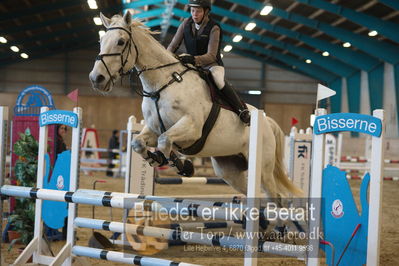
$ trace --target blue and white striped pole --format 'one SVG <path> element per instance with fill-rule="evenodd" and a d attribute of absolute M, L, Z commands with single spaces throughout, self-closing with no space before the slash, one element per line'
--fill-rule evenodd
<path fill-rule="evenodd" d="M 44 200 L 48 200 L 72 203 L 78 204 L 82 204 L 128 209 L 136 209 L 140 210 L 144 208 L 144 210 L 159 209 L 162 207 L 159 203 L 153 201 L 130 197 L 112 196 L 102 196 L 80 191 L 73 192 L 65 191 L 60 191 L 48 189 L 42 189 L 17 186 L 5 185 L 0 188 L 1 195 L 4 195 L 18 197 L 31 198 Z"/>
<path fill-rule="evenodd" d="M 75 220 L 75 226 L 78 227 L 88 228 L 98 230 L 105 230 L 113 232 L 147 236 L 165 239 L 168 240 L 179 240 L 188 243 L 198 244 L 212 246 L 217 246 L 245 250 L 246 240 L 249 237 L 259 237 L 259 234 L 254 233 L 252 236 L 243 233 L 242 238 L 238 238 L 217 233 L 213 234 L 184 231 L 177 229 L 171 229 L 131 224 L 125 224 L 120 222 L 116 222 L 78 217 Z M 306 248 L 305 246 L 280 243 L 274 242 L 260 241 L 259 247 L 258 251 L 268 253 L 285 256 L 305 258 Z"/>
<path fill-rule="evenodd" d="M 72 249 L 72 253 L 77 256 L 83 256 L 88 257 L 121 263 L 137 265 L 146 266 L 199 266 L 195 264 L 185 263 L 181 262 L 181 263 L 168 260 L 141 256 L 133 254 L 118 252 L 99 249 L 80 246 L 74 246 Z"/>

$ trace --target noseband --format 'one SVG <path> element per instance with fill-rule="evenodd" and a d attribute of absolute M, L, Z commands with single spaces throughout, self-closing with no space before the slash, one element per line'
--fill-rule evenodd
<path fill-rule="evenodd" d="M 110 78 L 110 81 L 114 84 L 111 73 L 110 72 L 108 67 L 103 59 L 104 57 L 113 56 L 120 56 L 121 62 L 121 67 L 118 72 L 121 76 L 126 75 L 130 73 L 130 70 L 126 72 L 124 72 L 124 68 L 127 61 L 131 52 L 131 46 L 133 42 L 133 44 L 135 48 L 136 54 L 136 62 L 138 57 L 139 56 L 137 47 L 135 43 L 134 43 L 132 39 L 132 35 L 130 31 L 122 27 L 112 27 L 107 29 L 107 31 L 114 30 L 122 30 L 129 34 L 129 39 L 126 43 L 121 53 L 100 54 L 96 57 L 96 61 L 100 60 L 103 64 L 105 67 Z M 126 56 L 124 60 L 123 58 L 123 53 L 124 55 L 126 48 L 128 51 Z"/>

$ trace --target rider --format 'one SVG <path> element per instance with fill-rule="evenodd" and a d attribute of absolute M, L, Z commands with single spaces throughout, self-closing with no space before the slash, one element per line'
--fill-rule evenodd
<path fill-rule="evenodd" d="M 189 0 L 189 5 L 191 17 L 184 20 L 178 29 L 173 39 L 167 49 L 174 54 L 183 40 L 188 54 L 179 55 L 179 58 L 183 63 L 190 64 L 207 69 L 211 72 L 216 85 L 221 92 L 225 99 L 239 116 L 242 122 L 248 125 L 250 121 L 250 113 L 247 108 L 231 85 L 224 79 L 224 69 L 220 54 L 220 50 L 222 39 L 222 31 L 219 25 L 210 18 L 209 14 L 211 10 L 211 4 L 210 0 Z"/>

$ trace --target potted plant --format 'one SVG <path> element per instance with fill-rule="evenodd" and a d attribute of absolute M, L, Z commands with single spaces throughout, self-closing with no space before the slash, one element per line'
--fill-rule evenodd
<path fill-rule="evenodd" d="M 29 128 L 25 132 L 20 134 L 20 139 L 14 143 L 14 151 L 18 158 L 14 169 L 17 185 L 29 187 L 34 187 L 36 182 L 37 168 L 38 163 L 37 159 L 38 155 L 38 143 L 31 134 Z M 35 200 L 28 198 L 17 198 L 15 208 L 12 215 L 10 215 L 9 220 L 10 228 L 19 233 L 20 237 L 11 241 L 11 246 L 18 241 L 26 245 L 31 241 L 33 237 L 35 214 Z"/>

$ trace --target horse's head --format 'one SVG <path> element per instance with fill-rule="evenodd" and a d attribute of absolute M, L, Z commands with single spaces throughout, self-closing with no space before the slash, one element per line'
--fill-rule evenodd
<path fill-rule="evenodd" d="M 101 14 L 100 15 L 103 24 L 107 29 L 106 34 L 100 38 L 100 52 L 96 59 L 96 61 L 92 70 L 89 75 L 90 80 L 94 89 L 98 91 L 107 93 L 111 91 L 115 81 L 132 69 L 135 63 L 138 54 L 136 46 L 132 38 L 132 20 L 130 12 L 126 12 L 124 16 L 115 15 L 110 19 Z"/>

